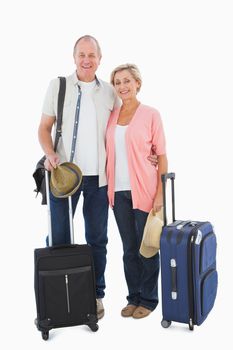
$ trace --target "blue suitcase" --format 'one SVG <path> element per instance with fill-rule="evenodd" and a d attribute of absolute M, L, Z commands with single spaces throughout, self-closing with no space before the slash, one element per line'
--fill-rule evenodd
<path fill-rule="evenodd" d="M 213 227 L 210 222 L 190 221 L 175 220 L 175 204 L 174 185 L 175 173 L 162 174 L 164 210 L 164 226 L 162 231 L 160 243 L 161 265 L 162 297 L 162 311 L 163 317 L 161 324 L 164 328 L 168 328 L 172 321 L 184 323 L 188 323 L 190 331 L 194 329 L 194 325 L 201 325 L 208 315 L 214 304 L 217 292 L 218 276 L 216 269 L 216 237 Z M 166 200 L 166 183 L 167 179 L 171 179 L 172 207 L 172 223 L 167 225 Z"/>

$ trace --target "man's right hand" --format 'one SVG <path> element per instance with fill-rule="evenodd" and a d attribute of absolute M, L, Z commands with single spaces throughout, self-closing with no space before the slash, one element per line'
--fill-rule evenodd
<path fill-rule="evenodd" d="M 54 154 L 46 156 L 46 159 L 44 163 L 45 169 L 47 169 L 49 171 L 53 170 L 52 169 L 57 167 L 57 166 L 60 162 L 59 156 L 55 153 Z"/>

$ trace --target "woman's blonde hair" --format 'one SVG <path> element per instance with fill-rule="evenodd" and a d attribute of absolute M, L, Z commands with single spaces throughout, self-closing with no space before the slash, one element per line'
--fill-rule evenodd
<path fill-rule="evenodd" d="M 114 82 L 115 74 L 118 72 L 125 70 L 129 71 L 135 80 L 139 83 L 139 87 L 137 88 L 137 92 L 139 92 L 142 84 L 142 80 L 140 72 L 138 68 L 135 64 L 131 64 L 127 63 L 128 64 L 123 64 L 118 66 L 112 71 L 110 79 L 111 84 L 114 86 Z"/>

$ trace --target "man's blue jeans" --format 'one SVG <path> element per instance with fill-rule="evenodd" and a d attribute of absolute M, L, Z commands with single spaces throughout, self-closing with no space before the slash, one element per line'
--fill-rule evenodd
<path fill-rule="evenodd" d="M 127 295 L 128 304 L 139 305 L 143 306 L 151 310 L 155 309 L 158 303 L 158 286 L 159 264 L 159 253 L 150 258 L 144 258 L 139 252 L 141 242 L 143 234 L 144 227 L 147 219 L 148 213 L 137 209 L 132 209 L 132 202 L 131 191 L 120 191 L 115 193 L 114 206 L 113 210 L 121 237 L 123 245 L 123 259 L 125 276 L 128 288 L 128 297 Z"/>
<path fill-rule="evenodd" d="M 105 280 L 104 275 L 106 264 L 106 256 L 107 252 L 106 247 L 108 241 L 107 236 L 108 207 L 107 186 L 102 187 L 98 187 L 98 176 L 84 176 L 81 186 L 72 197 L 73 216 L 74 215 L 81 192 L 83 193 L 84 200 L 83 203 L 83 214 L 85 226 L 85 235 L 86 241 L 92 248 L 95 268 L 96 286 L 96 298 L 104 298 Z M 53 245 L 70 244 L 69 212 L 68 209 L 68 198 L 62 199 L 54 197 L 50 191 L 50 200 L 51 212 Z M 47 246 L 48 244 L 48 237 L 47 239 Z"/>

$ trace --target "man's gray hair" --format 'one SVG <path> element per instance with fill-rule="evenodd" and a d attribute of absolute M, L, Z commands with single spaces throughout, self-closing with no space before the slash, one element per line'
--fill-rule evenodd
<path fill-rule="evenodd" d="M 75 55 L 76 48 L 78 44 L 81 40 L 88 40 L 86 41 L 90 40 L 89 41 L 93 40 L 96 44 L 98 53 L 101 58 L 102 56 L 102 54 L 101 49 L 99 43 L 96 38 L 90 35 L 85 35 L 81 37 L 76 41 L 73 52 Z"/>

